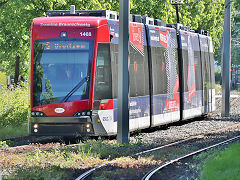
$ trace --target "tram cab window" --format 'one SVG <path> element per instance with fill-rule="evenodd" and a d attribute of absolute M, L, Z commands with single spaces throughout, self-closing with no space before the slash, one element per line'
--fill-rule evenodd
<path fill-rule="evenodd" d="M 112 98 L 112 81 L 111 68 L 110 49 L 110 45 L 105 43 L 100 43 L 98 44 L 97 55 L 96 65 L 95 78 L 95 100 L 108 99 Z"/>

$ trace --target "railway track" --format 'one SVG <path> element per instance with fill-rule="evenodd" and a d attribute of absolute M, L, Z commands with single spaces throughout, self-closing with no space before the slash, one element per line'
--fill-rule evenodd
<path fill-rule="evenodd" d="M 146 141 L 151 144 L 154 144 L 154 148 L 147 150 L 146 148 L 141 148 L 145 150 L 132 155 L 127 157 L 136 159 L 136 158 L 145 156 L 146 158 L 150 154 L 158 154 L 154 152 L 161 151 L 167 151 L 166 149 L 171 147 L 178 146 L 178 150 L 181 143 L 186 145 L 187 142 L 190 142 L 203 139 L 211 138 L 212 134 L 221 133 L 229 131 L 234 128 L 240 130 L 240 123 L 237 123 L 236 119 L 240 119 L 235 117 L 239 116 L 240 117 L 238 112 L 239 102 L 239 96 L 231 97 L 231 103 L 230 101 L 231 106 L 234 106 L 234 110 L 236 115 L 232 116 L 229 118 L 222 118 L 219 115 L 215 116 L 216 112 L 209 116 L 206 121 L 212 122 L 209 124 L 214 124 L 214 128 L 209 128 L 212 126 L 202 126 L 205 128 L 200 128 L 196 133 L 194 129 L 198 129 L 199 126 L 196 126 L 192 131 L 195 133 L 190 133 L 184 130 L 182 131 L 180 128 L 175 128 L 179 125 L 173 124 L 173 127 L 170 126 L 165 128 L 166 130 L 170 130 L 171 136 L 171 141 L 167 141 L 168 136 L 164 136 L 167 133 L 161 131 L 162 136 L 160 138 L 164 137 L 164 141 L 161 140 L 158 147 L 154 143 L 159 141 L 154 141 Z M 24 137 L 20 137 L 5 139 L 11 141 L 16 142 L 15 147 L 10 147 L 6 149 L 10 149 L 19 148 L 21 144 L 22 149 L 27 148 L 28 144 L 35 143 L 49 143 L 58 142 L 63 143 L 62 137 L 32 137 L 26 136 Z M 91 179 L 97 177 L 97 172 L 106 170 L 109 166 L 113 166 L 115 170 L 120 168 L 116 164 L 120 161 L 117 159 L 101 165 L 97 167 L 91 169 L 83 174 L 81 174 L 85 176 L 80 176 L 76 179 Z M 222 123 L 223 125 L 215 127 L 216 123 L 222 122 L 227 121 L 231 122 L 231 124 L 236 123 L 232 126 L 227 127 L 229 124 Z M 200 119 L 198 123 L 198 119 L 196 123 L 193 120 L 193 125 L 190 126 L 190 129 L 197 124 L 203 125 L 204 120 Z M 167 162 L 178 157 L 171 157 L 171 160 L 169 157 L 162 160 L 162 164 Z M 217 99 L 219 106 L 217 106 L 217 111 L 221 111 L 221 99 Z M 173 133 L 172 129 L 177 129 L 177 136 L 172 138 L 172 133 Z M 72 144 L 64 146 L 69 147 L 80 146 L 76 144 Z M 183 132 L 187 134 L 184 136 L 180 136 L 179 132 Z M 154 167 L 152 166 L 144 171 L 147 172 L 151 170 Z M 144 174 L 142 174 L 136 179 L 141 179 Z M 189 127 L 186 123 L 187 126 L 182 129 L 189 129 Z M 207 133 L 200 135 L 204 132 L 210 132 L 212 133 Z M 212 129 L 216 129 L 216 127 L 219 129 L 212 131 Z M 231 118 L 235 118 L 235 120 L 231 120 Z M 159 129 L 155 129 L 155 131 L 159 131 Z M 180 124 L 180 127 L 185 126 Z M 208 131 L 201 131 L 205 129 Z M 82 170 L 79 172 L 81 173 L 84 171 Z M 183 140 L 176 141 L 180 139 L 180 138 Z M 154 134 L 152 131 L 150 134 Z M 144 133 L 144 137 L 147 135 Z M 151 138 L 154 135 L 150 135 Z M 72 177 L 76 177 L 76 173 L 75 175 Z M 52 147 L 55 148 L 54 144 Z M 60 146 L 56 148 L 61 148 Z M 158 138 L 159 136 L 155 136 Z M 169 144 L 169 142 L 173 142 Z M 184 153 L 187 154 L 187 152 Z M 156 167 L 156 165 L 153 166 Z"/>
<path fill-rule="evenodd" d="M 162 157 L 164 154 L 164 152 L 169 152 L 170 154 L 174 147 L 177 149 L 184 149 L 180 157 L 187 157 L 191 155 L 187 155 L 190 154 L 194 152 L 198 152 L 199 154 L 200 150 L 198 149 L 204 150 L 204 148 L 208 146 L 211 146 L 216 147 L 212 144 L 211 139 L 213 139 L 214 143 L 217 144 L 221 145 L 221 142 L 216 142 L 218 138 L 214 138 L 215 134 L 221 134 L 224 132 L 230 131 L 230 129 L 240 129 L 240 123 L 237 123 L 233 125 L 222 129 L 219 129 L 210 133 L 205 134 L 201 135 L 201 134 L 182 140 L 171 143 L 161 146 L 150 149 L 145 151 L 139 152 L 133 155 L 127 157 L 136 158 L 142 156 L 144 157 L 149 156 Z M 82 174 L 78 177 L 77 176 L 76 180 L 93 179 L 95 179 L 94 178 L 96 174 L 93 174 L 105 167 L 110 166 L 115 163 L 116 163 L 121 159 L 117 159 L 106 163 L 99 166 L 91 169 Z M 164 167 L 167 165 L 165 164 L 170 164 L 170 162 L 177 161 L 176 159 L 180 160 L 178 155 L 176 158 L 173 154 L 174 158 L 170 157 L 170 160 L 167 156 L 164 161 L 163 159 L 164 164 L 159 167 Z M 147 178 L 150 174 L 158 168 L 155 167 L 153 168 L 149 169 L 145 172 L 149 172 L 147 175 L 144 175 L 144 178 Z M 223 142 L 228 142 L 224 136 L 220 138 Z M 195 146 L 200 146 L 200 148 Z M 191 152 L 189 154 L 189 149 Z"/>
<path fill-rule="evenodd" d="M 178 157 L 167 162 L 162 165 L 151 170 L 147 173 L 146 174 L 142 179 L 143 180 L 149 180 L 151 178 L 158 172 L 164 168 L 177 162 L 187 158 L 191 157 L 195 155 L 203 152 L 216 147 L 219 146 L 223 145 L 227 143 L 229 143 L 233 141 L 239 140 L 240 139 L 240 135 L 232 138 L 230 138 L 228 139 L 218 143 L 205 147 L 189 153 L 185 155 Z"/>

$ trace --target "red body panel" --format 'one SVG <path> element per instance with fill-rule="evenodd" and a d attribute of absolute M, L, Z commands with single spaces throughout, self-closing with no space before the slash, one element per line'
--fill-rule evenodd
<path fill-rule="evenodd" d="M 72 101 L 63 103 L 53 104 L 44 105 L 32 108 L 33 111 L 39 111 L 43 112 L 46 116 L 51 117 L 51 116 L 55 117 L 64 116 L 73 116 L 77 111 L 86 110 L 90 109 L 89 104 L 89 100 L 83 100 L 79 101 Z M 55 110 L 57 108 L 63 108 L 65 111 L 62 113 L 56 113 Z"/>
<path fill-rule="evenodd" d="M 141 52 L 144 53 L 144 49 L 143 34 L 143 25 L 140 23 L 130 23 L 129 26 L 129 39 L 132 44 Z"/>
<path fill-rule="evenodd" d="M 42 18 L 37 18 L 33 20 L 32 31 L 32 38 L 31 45 L 32 43 L 31 52 L 31 111 L 40 111 L 45 113 L 49 117 L 54 116 L 52 117 L 65 116 L 73 116 L 77 111 L 86 110 L 92 110 L 93 106 L 94 86 L 95 73 L 95 69 L 97 50 L 97 46 L 98 42 L 109 42 L 110 40 L 109 30 L 107 20 L 106 18 L 96 17 L 40 17 Z M 67 32 L 67 38 L 73 38 L 90 39 L 94 40 L 94 47 L 92 64 L 91 79 L 90 96 L 89 100 L 85 100 L 68 102 L 56 104 L 51 104 L 35 107 L 32 106 L 33 102 L 33 97 L 32 99 L 33 93 L 33 45 L 35 40 L 42 39 L 53 39 L 60 38 L 60 33 L 63 31 Z M 59 114 L 54 111 L 55 108 L 64 108 L 65 110 L 64 112 Z M 83 36 L 79 33 L 83 32 L 91 32 L 92 36 Z"/>
<path fill-rule="evenodd" d="M 99 107 L 99 110 L 102 110 L 113 109 L 113 100 L 108 100 L 108 102 L 106 103 L 101 103 Z"/>

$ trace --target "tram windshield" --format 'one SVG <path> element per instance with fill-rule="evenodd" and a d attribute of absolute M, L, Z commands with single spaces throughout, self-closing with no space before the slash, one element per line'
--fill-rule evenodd
<path fill-rule="evenodd" d="M 93 40 L 73 39 L 46 39 L 42 40 L 37 40 L 34 42 L 33 63 L 33 107 L 48 104 L 87 99 L 89 98 L 90 80 L 91 68 L 93 52 Z"/>

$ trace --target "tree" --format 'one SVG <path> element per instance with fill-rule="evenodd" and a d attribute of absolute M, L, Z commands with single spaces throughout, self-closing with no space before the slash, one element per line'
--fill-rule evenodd
<path fill-rule="evenodd" d="M 1 68 L 7 72 L 7 74 L 13 74 L 15 70 L 15 64 L 18 64 L 18 59 L 20 68 L 19 73 L 22 75 L 27 75 L 29 71 L 30 48 L 29 31 L 33 18 L 38 17 L 49 10 L 68 9 L 72 4 L 76 6 L 76 9 L 86 10 L 99 9 L 106 9 L 118 11 L 119 5 L 119 0 L 41 0 L 0 0 L 0 48 L 0 62 Z M 223 30 L 222 26 L 224 9 L 224 0 L 185 0 L 183 5 L 179 6 L 180 18 L 180 23 L 186 26 L 190 26 L 192 30 L 200 28 L 210 31 L 210 35 L 213 39 L 214 48 L 218 48 L 221 43 L 221 35 Z M 130 10 L 131 14 L 139 14 L 164 20 L 168 23 L 172 23 L 176 22 L 176 13 L 174 7 L 171 5 L 169 0 L 130 0 Z"/>
<path fill-rule="evenodd" d="M 240 0 L 235 0 L 234 3 L 235 8 L 234 15 L 234 22 L 240 22 Z"/>
<path fill-rule="evenodd" d="M 232 8 L 231 29 L 231 63 L 235 65 L 239 65 L 240 63 L 240 0 L 235 0 L 233 4 L 232 2 Z M 222 56 L 222 48 L 220 45 L 220 48 L 216 49 L 215 54 L 215 60 L 218 66 L 221 66 Z M 222 39 L 223 38 L 219 38 L 220 43 Z M 223 27 L 223 24 L 222 25 Z"/>
<path fill-rule="evenodd" d="M 15 73 L 15 82 L 17 82 L 19 74 L 27 75 L 29 70 L 30 45 L 29 36 L 30 35 L 29 30 L 31 26 L 32 20 L 34 17 L 41 16 L 43 12 L 49 10 L 47 9 L 60 8 L 64 5 L 65 1 L 45 0 L 47 1 L 33 0 L 7 0 L 9 1 L 4 1 L 0 3 L 1 7 L 0 22 L 0 48 L 1 46 L 0 55 L 0 63 L 2 67 L 7 73 L 7 74 L 11 74 Z"/>
<path fill-rule="evenodd" d="M 43 13 L 49 10 L 62 9 L 69 9 L 71 4 L 75 4 L 77 9 L 111 9 L 116 10 L 118 7 L 118 1 L 112 1 L 111 3 L 107 0 L 71 0 L 69 1 L 63 0 L 5 0 L 0 3 L 1 12 L 0 15 L 0 48 L 0 64 L 3 70 L 7 72 L 7 74 L 15 74 L 15 81 L 16 83 L 19 74 L 23 75 L 27 75 L 29 71 L 30 63 L 29 61 L 30 57 L 30 51 L 29 28 L 31 27 L 32 19 L 36 17 L 42 16 Z"/>
<path fill-rule="evenodd" d="M 232 30 L 232 34 L 231 55 L 231 60 L 232 64 L 236 65 L 240 65 L 240 0 L 235 0 L 234 2 L 235 10 L 233 12 L 234 16 L 233 14 Z"/>
<path fill-rule="evenodd" d="M 221 44 L 221 35 L 223 30 L 222 26 L 224 15 L 224 0 L 184 0 L 183 4 L 179 6 L 180 23 L 186 26 L 190 26 L 191 29 L 203 29 L 209 31 L 210 35 L 213 39 L 214 48 L 219 48 Z M 176 12 L 174 8 L 170 3 L 170 0 L 147 0 L 149 1 L 141 0 L 132 0 L 134 5 L 131 10 L 131 13 L 134 13 L 148 16 L 153 17 L 164 20 L 168 23 L 176 23 Z"/>

